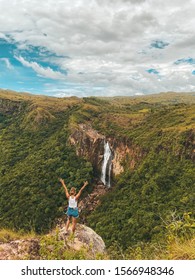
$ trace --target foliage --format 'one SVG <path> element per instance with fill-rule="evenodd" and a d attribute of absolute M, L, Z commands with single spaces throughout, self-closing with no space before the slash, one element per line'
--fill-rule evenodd
<path fill-rule="evenodd" d="M 176 217 L 175 214 L 177 213 L 172 213 L 168 219 L 165 223 L 165 230 L 166 234 L 164 239 L 156 241 L 144 242 L 140 242 L 123 250 L 117 242 L 114 242 L 108 249 L 109 257 L 112 259 L 125 259 L 144 260 L 153 259 L 158 260 L 162 259 L 173 260 L 191 260 L 195 259 L 195 219 L 191 217 L 190 213 L 184 213 L 182 218 Z"/>
<path fill-rule="evenodd" d="M 192 239 L 195 235 L 195 220 L 192 216 L 192 213 L 190 212 L 186 213 L 184 213 L 182 218 L 176 216 L 174 212 L 171 216 L 172 221 L 170 222 L 166 225 L 167 233 L 167 238 L 169 243 L 171 243 L 177 241 L 184 242 L 187 240 Z"/>
<path fill-rule="evenodd" d="M 102 200 L 101 204 L 91 215 L 89 219 L 90 226 L 105 240 L 108 247 L 116 240 L 123 249 L 138 243 L 143 242 L 155 241 L 164 238 L 165 232 L 163 221 L 167 219 L 172 212 L 176 210 L 179 216 L 184 212 L 191 211 L 194 207 L 194 198 L 192 195 L 194 188 L 195 176 L 193 163 L 185 159 L 180 160 L 172 155 L 167 154 L 166 151 L 162 151 L 158 154 L 154 153 L 149 154 L 135 171 L 128 171 L 120 177 L 113 191 L 108 193 Z"/>
<path fill-rule="evenodd" d="M 33 126 L 26 126 L 26 122 L 29 112 L 29 105 L 25 103 L 23 107 L 14 107 L 15 109 L 11 115 L 3 112 L 0 125 L 1 130 L 0 139 L 0 151 L 1 155 L 0 162 L 0 211 L 1 215 L 0 222 L 0 227 L 14 228 L 18 230 L 23 229 L 27 231 L 44 232 L 50 229 L 57 217 L 63 215 L 63 209 L 66 203 L 64 191 L 59 182 L 58 177 L 63 177 L 68 187 L 75 186 L 79 189 L 85 180 L 91 181 L 93 170 L 91 164 L 83 159 L 76 156 L 74 149 L 68 145 L 68 129 L 67 127 L 69 116 L 74 108 L 67 109 L 63 112 L 57 112 L 53 111 L 47 115 L 53 114 L 52 123 L 46 118 L 43 123 L 40 116 L 41 122 L 33 122 Z M 39 115 L 43 114 L 43 118 L 45 115 L 45 110 L 39 110 Z M 9 109 L 13 110 L 10 104 Z"/>
<path fill-rule="evenodd" d="M 182 217 L 183 213 L 192 212 L 190 219 L 193 219 L 195 202 L 193 197 L 195 180 L 194 163 L 195 106 L 194 93 L 186 94 L 177 94 L 173 93 L 139 97 L 89 98 L 80 99 L 76 98 L 65 98 L 61 99 L 21 94 L 0 90 L 0 228 L 9 228 L 40 233 L 48 232 L 54 224 L 56 219 L 62 216 L 66 202 L 64 192 L 59 183 L 58 177 L 63 177 L 68 187 L 75 186 L 79 189 L 85 179 L 93 183 L 94 172 L 91 164 L 84 159 L 77 156 L 74 149 L 69 145 L 69 134 L 81 123 L 87 123 L 104 135 L 109 139 L 120 142 L 127 143 L 132 147 L 139 147 L 139 153 L 134 170 L 129 169 L 131 158 L 126 158 L 123 163 L 124 173 L 114 179 L 114 187 L 101 199 L 101 205 L 87 218 L 87 222 L 104 240 L 111 251 L 111 258 L 134 258 L 138 259 L 157 258 L 186 258 L 182 252 L 180 256 L 176 254 L 170 255 L 179 246 L 185 248 L 184 243 L 194 246 L 194 233 L 188 214 L 182 218 L 171 220 L 172 213 L 177 213 L 177 217 Z M 43 238 L 42 258 L 85 258 L 85 252 L 75 253 L 67 251 L 67 257 L 61 250 L 62 244 L 55 239 L 49 240 Z M 51 245 L 55 247 L 54 255 L 44 250 Z M 186 248 L 189 252 L 187 258 L 191 258 L 194 254 Z M 170 240 L 169 244 L 163 241 Z"/>

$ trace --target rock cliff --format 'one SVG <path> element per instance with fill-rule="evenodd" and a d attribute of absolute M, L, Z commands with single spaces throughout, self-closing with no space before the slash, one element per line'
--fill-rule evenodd
<path fill-rule="evenodd" d="M 145 153 L 144 152 L 141 148 L 129 142 L 125 139 L 117 140 L 113 138 L 108 139 L 108 140 L 111 146 L 112 152 L 113 150 L 112 170 L 113 175 L 115 176 L 120 174 L 124 171 L 124 167 L 131 169 L 134 169 L 136 164 L 142 159 Z"/>
<path fill-rule="evenodd" d="M 91 162 L 96 171 L 100 172 L 101 168 L 101 163 L 103 158 L 104 150 L 104 142 L 105 136 L 99 133 L 95 130 L 89 125 L 85 124 L 79 124 L 78 128 L 73 131 L 69 138 L 70 144 L 75 146 L 77 155 L 80 156 L 84 157 Z"/>
<path fill-rule="evenodd" d="M 104 135 L 93 129 L 91 125 L 81 124 L 71 133 L 69 138 L 70 144 L 74 146 L 76 150 L 77 155 L 84 157 L 91 162 L 93 166 L 96 171 L 101 172 L 102 163 L 104 154 L 104 141 L 108 141 L 113 155 L 112 166 L 112 175 L 114 176 L 118 175 L 124 171 L 124 166 L 130 169 L 134 169 L 136 163 L 140 161 L 143 157 L 144 153 L 141 148 L 129 142 L 125 139 L 118 140 L 114 138 L 108 137 Z"/>

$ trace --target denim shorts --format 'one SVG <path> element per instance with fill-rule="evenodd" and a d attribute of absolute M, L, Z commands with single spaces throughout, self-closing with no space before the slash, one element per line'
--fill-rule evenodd
<path fill-rule="evenodd" d="M 66 213 L 68 217 L 71 217 L 78 218 L 79 216 L 78 208 L 71 208 L 69 206 Z"/>

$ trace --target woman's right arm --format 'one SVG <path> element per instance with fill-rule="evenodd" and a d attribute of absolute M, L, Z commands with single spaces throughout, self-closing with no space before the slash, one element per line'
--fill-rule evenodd
<path fill-rule="evenodd" d="M 61 177 L 59 180 L 61 183 L 65 191 L 65 193 L 68 200 L 70 196 L 67 188 L 63 179 Z"/>
<path fill-rule="evenodd" d="M 76 200 L 78 200 L 81 194 L 84 189 L 88 184 L 88 181 L 87 181 L 85 182 L 84 183 L 84 184 L 76 196 L 75 195 Z"/>

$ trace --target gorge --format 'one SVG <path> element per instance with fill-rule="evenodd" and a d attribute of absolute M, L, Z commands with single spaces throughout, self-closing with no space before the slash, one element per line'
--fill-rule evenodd
<path fill-rule="evenodd" d="M 127 250 L 131 246 L 156 242 L 163 242 L 167 233 L 163 220 L 168 226 L 173 219 L 182 221 L 181 225 L 185 225 L 183 215 L 193 212 L 195 202 L 193 197 L 195 176 L 194 167 L 194 158 L 195 131 L 194 122 L 195 102 L 193 93 L 177 94 L 161 94 L 154 96 L 131 98 L 124 97 L 118 98 L 53 98 L 20 94 L 7 91 L 0 91 L 0 211 L 1 215 L 0 228 L 5 228 L 29 232 L 33 229 L 37 233 L 45 234 L 52 229 L 58 219 L 64 217 L 64 209 L 66 205 L 66 199 L 58 181 L 59 177 L 63 177 L 69 189 L 72 185 L 78 189 L 82 186 L 84 181 L 89 180 L 89 185 L 83 194 L 80 204 L 81 213 L 80 218 L 82 222 L 89 226 L 102 237 L 108 248 L 117 242 L 122 250 Z M 191 236 L 191 228 L 187 234 Z"/>

